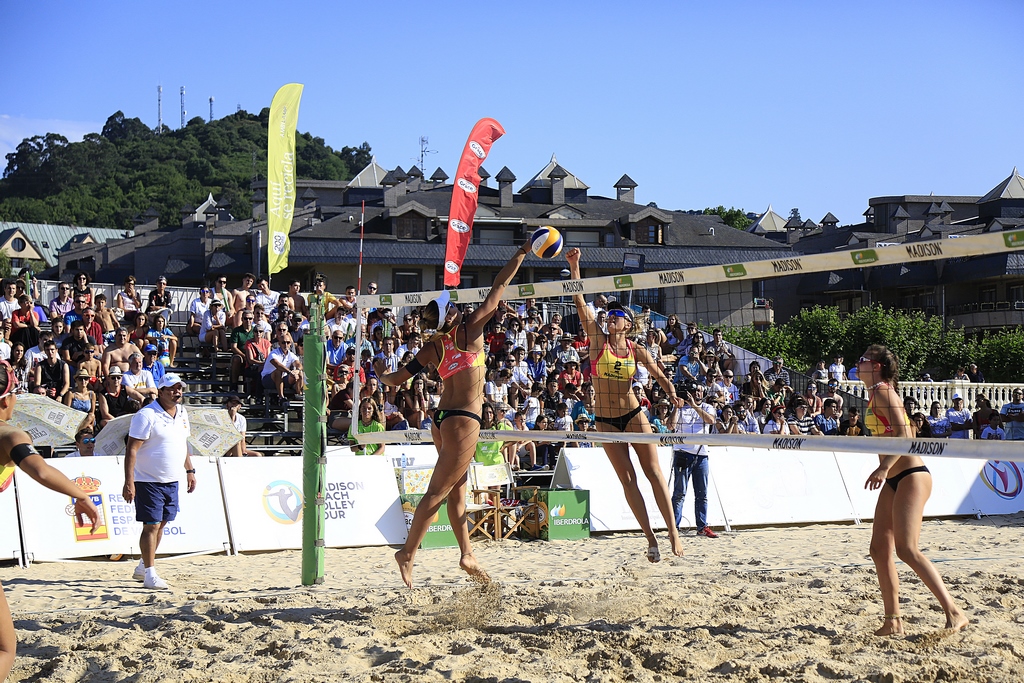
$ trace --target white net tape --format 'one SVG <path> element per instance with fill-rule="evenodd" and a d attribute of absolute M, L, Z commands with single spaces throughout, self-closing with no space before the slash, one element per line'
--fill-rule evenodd
<path fill-rule="evenodd" d="M 1024 248 L 1024 230 L 991 233 L 954 239 L 927 241 L 873 248 L 800 256 L 792 258 L 708 266 L 626 275 L 607 276 L 557 282 L 515 285 L 506 288 L 504 299 L 511 300 L 533 297 L 556 297 L 579 293 L 588 294 L 730 281 L 757 280 L 801 273 L 809 273 L 920 262 L 933 260 L 979 256 Z M 440 291 L 359 296 L 357 301 L 360 307 L 400 306 L 421 306 L 434 299 Z M 451 300 L 460 303 L 476 303 L 484 300 L 490 291 L 489 287 L 451 290 Z"/>
<path fill-rule="evenodd" d="M 644 443 L 667 446 L 682 445 L 709 445 L 791 451 L 831 451 L 873 454 L 911 455 L 989 460 L 1020 460 L 1024 454 L 1021 442 L 993 441 L 976 441 L 960 439 L 852 437 L 842 436 L 788 436 L 741 434 L 664 434 L 642 433 L 482 430 L 479 441 L 513 442 L 537 440 L 546 441 L 602 443 Z M 423 430 L 411 430 L 359 434 L 357 440 L 361 443 L 432 443 L 430 432 Z"/>

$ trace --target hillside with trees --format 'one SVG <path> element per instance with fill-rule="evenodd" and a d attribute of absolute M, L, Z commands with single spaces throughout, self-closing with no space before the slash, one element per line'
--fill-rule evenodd
<path fill-rule="evenodd" d="M 88 134 L 81 142 L 70 142 L 63 136 L 51 133 L 22 140 L 15 152 L 6 155 L 7 164 L 0 185 L 0 220 L 131 229 L 133 217 L 155 206 L 164 225 L 178 224 L 184 204 L 199 205 L 210 193 L 231 203 L 230 212 L 237 217 L 251 216 L 250 183 L 266 175 L 268 108 L 256 115 L 240 111 L 210 123 L 197 116 L 180 130 L 153 130 L 137 118 L 126 118 L 120 110 L 108 118 L 101 132 Z M 308 179 L 346 180 L 371 161 L 369 144 L 335 150 L 308 132 L 296 134 L 297 176 Z"/>

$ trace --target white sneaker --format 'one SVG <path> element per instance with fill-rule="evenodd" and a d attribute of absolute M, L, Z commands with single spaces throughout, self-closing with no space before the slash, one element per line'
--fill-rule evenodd
<path fill-rule="evenodd" d="M 141 567 L 137 566 L 134 571 L 132 577 L 135 581 L 144 582 L 145 580 L 145 566 Z"/>
<path fill-rule="evenodd" d="M 163 579 L 155 575 L 152 577 L 144 577 L 144 587 L 150 589 L 168 589 L 169 587 L 167 583 Z"/>

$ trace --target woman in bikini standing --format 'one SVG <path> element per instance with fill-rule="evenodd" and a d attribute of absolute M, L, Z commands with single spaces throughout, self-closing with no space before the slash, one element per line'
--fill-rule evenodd
<path fill-rule="evenodd" d="M 946 615 L 946 629 L 960 630 L 968 624 L 967 617 L 953 601 L 936 569 L 918 548 L 924 506 L 931 493 L 932 481 L 929 471 L 919 456 L 879 454 L 880 465 L 868 478 L 864 488 L 880 490 L 873 521 L 870 553 L 875 565 L 884 605 L 884 622 L 874 635 L 903 634 L 903 627 L 898 593 L 899 581 L 895 560 L 897 556 L 911 567 L 938 600 Z M 861 380 L 868 386 L 870 397 L 864 417 L 865 424 L 874 436 L 912 438 L 911 428 L 901 398 L 896 389 L 900 364 L 894 353 L 883 345 L 872 345 L 865 352 L 856 365 Z"/>
<path fill-rule="evenodd" d="M 451 301 L 447 290 L 426 306 L 418 323 L 421 330 L 433 330 L 435 335 L 426 341 L 414 360 L 392 373 L 388 373 L 382 361 L 375 362 L 374 369 L 381 383 L 393 386 L 401 384 L 429 365 L 434 365 L 444 385 L 431 429 L 433 441 L 438 453 L 438 459 L 426 493 L 416 509 L 406 543 L 395 555 L 404 584 L 412 588 L 412 571 L 416 552 L 441 504 L 447 499 L 449 517 L 461 551 L 460 568 L 479 580 L 488 581 L 488 577 L 473 555 L 466 519 L 465 500 L 468 468 L 474 457 L 481 424 L 485 362 L 483 329 L 497 309 L 506 287 L 515 275 L 529 250 L 529 244 L 523 244 L 498 274 L 486 299 L 467 317 Z"/>
<path fill-rule="evenodd" d="M 607 335 L 600 328 L 581 293 L 573 296 L 581 325 L 591 339 L 589 350 L 591 378 L 596 394 L 595 418 L 598 432 L 624 432 L 651 433 L 651 428 L 632 389 L 632 379 L 638 363 L 643 364 L 664 390 L 669 401 L 678 409 L 684 405 L 668 378 L 644 347 L 635 345 L 628 337 L 634 330 L 632 312 L 617 304 L 608 306 Z M 604 443 L 603 447 L 623 487 L 626 499 L 648 542 L 647 559 L 653 563 L 661 560 L 657 540 L 648 516 L 645 503 L 637 484 L 637 475 L 629 456 L 629 443 Z M 673 555 L 683 556 L 682 545 L 675 526 L 673 510 L 665 478 L 661 470 L 655 445 L 635 443 L 633 447 L 644 473 L 650 481 L 658 507 L 667 525 Z M 580 249 L 572 248 L 566 254 L 572 279 L 580 279 Z"/>

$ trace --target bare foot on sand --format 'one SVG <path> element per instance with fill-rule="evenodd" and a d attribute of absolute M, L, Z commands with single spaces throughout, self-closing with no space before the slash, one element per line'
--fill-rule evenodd
<path fill-rule="evenodd" d="M 672 554 L 678 557 L 683 557 L 684 553 L 683 546 L 681 540 L 677 534 L 670 536 L 670 541 L 672 548 Z"/>
<path fill-rule="evenodd" d="M 405 550 L 398 550 L 394 556 L 396 561 L 403 581 L 409 588 L 412 588 L 412 571 L 413 567 L 412 558 Z"/>
<path fill-rule="evenodd" d="M 969 622 L 966 616 L 963 612 L 958 611 L 955 613 L 947 615 L 946 629 L 955 632 L 966 628 Z"/>
<path fill-rule="evenodd" d="M 473 553 L 466 553 L 461 556 L 460 563 L 460 567 L 469 575 L 471 579 L 481 584 L 486 584 L 490 583 L 491 579 L 487 572 L 481 568 Z"/>
<path fill-rule="evenodd" d="M 893 615 L 895 616 L 884 616 L 882 627 L 875 631 L 873 635 L 880 636 L 899 634 L 903 634 L 902 617 Z"/>

